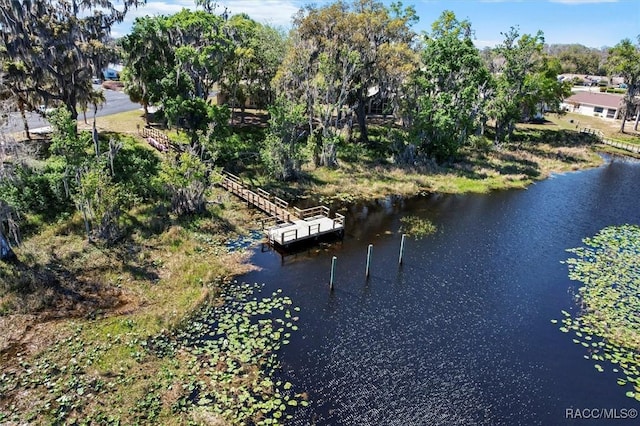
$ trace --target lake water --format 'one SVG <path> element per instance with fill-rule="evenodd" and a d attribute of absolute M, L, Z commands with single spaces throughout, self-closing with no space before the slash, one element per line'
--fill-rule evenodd
<path fill-rule="evenodd" d="M 374 205 L 353 207 L 349 213 L 345 241 L 327 249 L 316 249 L 283 259 L 277 253 L 256 251 L 252 261 L 264 269 L 244 276 L 244 281 L 265 283 L 268 289 L 282 288 L 301 309 L 298 331 L 280 354 L 283 367 L 282 376 L 293 383 L 297 392 L 307 391 L 312 405 L 296 410 L 293 425 L 424 425 L 611 424 L 604 421 L 566 419 L 566 409 L 640 409 L 638 402 L 625 396 L 625 389 L 617 385 L 611 364 L 606 365 L 604 373 L 597 372 L 584 347 L 572 343 L 572 335 L 561 333 L 551 319 L 562 319 L 561 310 L 577 312 L 572 293 L 580 284 L 568 280 L 566 249 L 581 245 L 581 239 L 609 225 L 640 224 L 640 163 L 616 159 L 597 169 L 554 176 L 525 190 L 496 192 L 488 195 L 437 195 L 410 200 L 387 200 Z M 400 217 L 411 214 L 432 220 L 439 232 L 418 241 L 407 237 L 403 266 L 398 267 Z M 364 279 L 367 244 L 374 244 L 371 278 Z M 338 256 L 334 292 L 328 290 L 331 256 Z M 639 424 L 636 420 L 616 420 L 615 424 Z"/>

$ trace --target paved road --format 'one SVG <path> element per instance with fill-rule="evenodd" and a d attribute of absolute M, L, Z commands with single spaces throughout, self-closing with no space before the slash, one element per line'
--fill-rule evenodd
<path fill-rule="evenodd" d="M 111 90 L 104 90 L 105 94 L 106 102 L 98 111 L 96 116 L 104 116 L 132 110 L 140 108 L 139 104 L 131 102 L 127 94 Z M 35 130 L 49 125 L 46 119 L 35 113 L 28 113 L 27 118 L 30 130 Z M 11 119 L 6 129 L 10 132 L 18 132 L 24 130 L 24 125 L 19 113 L 12 115 Z M 88 120 L 93 118 L 93 111 L 91 106 L 86 116 Z M 101 85 L 94 85 L 94 89 L 100 89 Z M 82 113 L 80 113 L 79 120 L 83 119 Z"/>

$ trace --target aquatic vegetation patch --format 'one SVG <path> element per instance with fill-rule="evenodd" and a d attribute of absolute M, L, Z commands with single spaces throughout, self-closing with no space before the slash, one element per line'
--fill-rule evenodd
<path fill-rule="evenodd" d="M 585 246 L 567 250 L 575 256 L 565 261 L 569 269 L 569 277 L 584 284 L 577 292 L 575 297 L 580 309 L 576 316 L 562 310 L 563 317 L 560 323 L 556 320 L 551 321 L 560 325 L 560 331 L 575 334 L 574 343 L 582 345 L 589 353 L 584 356 L 595 361 L 594 368 L 600 372 L 605 371 L 603 363 L 608 362 L 613 372 L 621 374 L 617 382 L 624 389 L 627 396 L 640 401 L 640 227 L 633 225 L 607 227 L 594 236 L 583 240 Z"/>
<path fill-rule="evenodd" d="M 70 328 L 69 333 L 33 359 L 17 352 L 18 366 L 0 371 L 0 403 L 10 397 L 12 404 L 0 406 L 0 423 L 10 422 L 20 424 L 193 424 L 277 425 L 285 421 L 296 407 L 309 405 L 304 393 L 296 393 L 293 384 L 276 378 L 275 374 L 279 367 L 277 352 L 284 345 L 288 344 L 292 333 L 298 329 L 296 324 L 298 308 L 280 290 L 263 296 L 261 285 L 234 283 L 224 288 L 220 296 L 204 302 L 202 308 L 176 329 L 151 337 L 133 320 L 125 318 L 106 319 L 103 327 L 76 324 Z"/>
<path fill-rule="evenodd" d="M 430 220 L 416 216 L 405 216 L 400 219 L 402 224 L 399 232 L 405 233 L 412 236 L 417 240 L 423 238 L 436 232 L 437 228 Z"/>
<path fill-rule="evenodd" d="M 292 306 L 292 301 L 278 290 L 267 297 L 260 297 L 261 286 L 254 284 L 236 283 L 224 292 L 219 303 L 208 303 L 175 334 L 157 336 L 147 343 L 149 350 L 162 358 L 178 357 L 187 360 L 194 373 L 183 383 L 181 395 L 172 406 L 175 412 L 195 412 L 199 418 L 223 420 L 232 424 L 278 424 L 292 415 L 286 413 L 289 408 L 308 404 L 301 394 L 294 394 L 292 383 L 275 380 L 274 375 L 278 367 L 277 352 L 283 345 L 288 344 L 292 332 L 299 328 L 294 324 L 298 318 L 293 314 L 300 309 Z"/>
<path fill-rule="evenodd" d="M 225 245 L 229 252 L 241 251 L 246 249 L 255 243 L 260 241 L 264 238 L 264 233 L 260 231 L 256 230 L 251 230 L 247 236 L 241 235 L 234 239 L 228 240 Z"/>

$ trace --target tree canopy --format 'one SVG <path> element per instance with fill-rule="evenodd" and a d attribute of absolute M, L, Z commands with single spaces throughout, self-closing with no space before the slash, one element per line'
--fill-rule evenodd
<path fill-rule="evenodd" d="M 635 97 L 640 93 L 640 34 L 635 45 L 630 39 L 624 39 L 610 50 L 608 59 L 606 65 L 611 74 L 623 77 L 627 86 L 627 90 L 624 99 L 625 109 L 622 117 L 620 131 L 624 133 L 626 119 L 636 108 L 639 105 Z M 636 113 L 640 116 L 640 112 Z"/>
<path fill-rule="evenodd" d="M 342 118 L 355 114 L 360 134 L 360 141 L 366 143 L 368 139 L 366 116 L 369 97 L 376 93 L 392 102 L 399 96 L 399 85 L 418 66 L 412 44 L 414 36 L 411 26 L 417 18 L 412 8 L 402 8 L 399 3 L 388 7 L 378 1 L 358 0 L 351 3 L 339 1 L 320 7 L 309 6 L 294 18 L 294 28 L 289 49 L 276 78 L 280 92 L 292 100 L 302 99 L 306 104 L 312 133 L 321 135 L 322 144 L 319 164 L 335 165 L 335 140 L 340 129 L 346 125 L 350 127 L 353 122 Z"/>
<path fill-rule="evenodd" d="M 226 8 L 222 14 L 212 0 L 198 0 L 194 10 L 185 9 L 173 14 L 137 18 L 130 33 L 117 42 L 125 66 L 122 75 L 129 98 L 142 104 L 149 125 L 149 106 L 156 107 L 156 122 L 185 132 L 179 143 L 188 143 L 204 163 L 237 161 L 242 155 L 231 151 L 247 148 L 245 154 L 263 165 L 271 175 L 287 180 L 299 176 L 305 162 L 328 167 L 339 166 L 339 150 L 373 149 L 379 141 L 370 140 L 370 115 L 381 112 L 374 134 L 395 141 L 380 154 L 380 161 L 449 161 L 464 148 L 485 137 L 485 129 L 494 129 L 494 148 L 511 139 L 518 122 L 540 118 L 545 111 L 558 109 L 561 101 L 571 93 L 567 84 L 558 82 L 557 75 L 564 71 L 591 73 L 606 68 L 609 74 L 624 77 L 628 85 L 625 113 L 630 115 L 637 107 L 634 99 L 638 92 L 638 46 L 627 39 L 608 51 L 576 45 L 545 45 L 543 33 L 521 34 L 517 27 L 507 30 L 500 45 L 480 51 L 474 46 L 472 25 L 446 10 L 421 37 L 412 30 L 417 18 L 414 8 L 372 0 L 338 0 L 324 4 L 307 6 L 294 15 L 290 34 L 258 22 L 246 14 L 230 15 Z M 0 54 L 3 70 L 0 97 L 27 111 L 45 103 L 65 106 L 73 123 L 78 113 L 105 100 L 92 91 L 90 79 L 115 51 L 109 29 L 142 0 L 111 1 L 107 0 L 36 2 L 5 0 L 0 26 L 3 38 Z M 268 129 L 258 136 L 259 142 L 249 148 L 239 135 L 229 131 L 230 124 L 245 124 L 245 107 L 250 104 L 270 114 Z M 94 131 L 94 149 L 99 156 L 99 141 Z"/>
<path fill-rule="evenodd" d="M 144 0 L 125 0 L 114 2 L 107 0 L 58 0 L 54 1 L 0 0 L 0 61 L 3 65 L 3 71 L 14 95 L 18 97 L 20 107 L 36 111 L 38 104 L 66 106 L 74 120 L 78 114 L 77 104 L 92 97 L 92 77 L 98 74 L 108 58 L 108 45 L 111 27 L 116 23 L 122 22 L 130 8 L 143 4 Z"/>
<path fill-rule="evenodd" d="M 490 75 L 471 39 L 471 24 L 467 21 L 458 21 L 452 11 L 445 11 L 433 25 L 431 33 L 426 36 L 422 53 L 422 66 L 414 77 L 415 103 L 409 102 L 411 110 L 406 113 L 412 123 L 412 132 L 417 143 L 428 154 L 442 160 L 456 153 L 458 149 L 466 144 L 479 127 L 481 118 L 482 88 L 489 83 Z"/>

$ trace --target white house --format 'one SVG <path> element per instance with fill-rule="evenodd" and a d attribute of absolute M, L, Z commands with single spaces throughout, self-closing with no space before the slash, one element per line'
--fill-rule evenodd
<path fill-rule="evenodd" d="M 608 119 L 615 119 L 619 118 L 620 109 L 623 105 L 623 96 L 614 94 L 594 92 L 588 92 L 584 91 L 572 94 L 569 98 L 565 99 L 561 106 L 565 111 L 573 112 L 585 115 L 600 117 Z"/>

